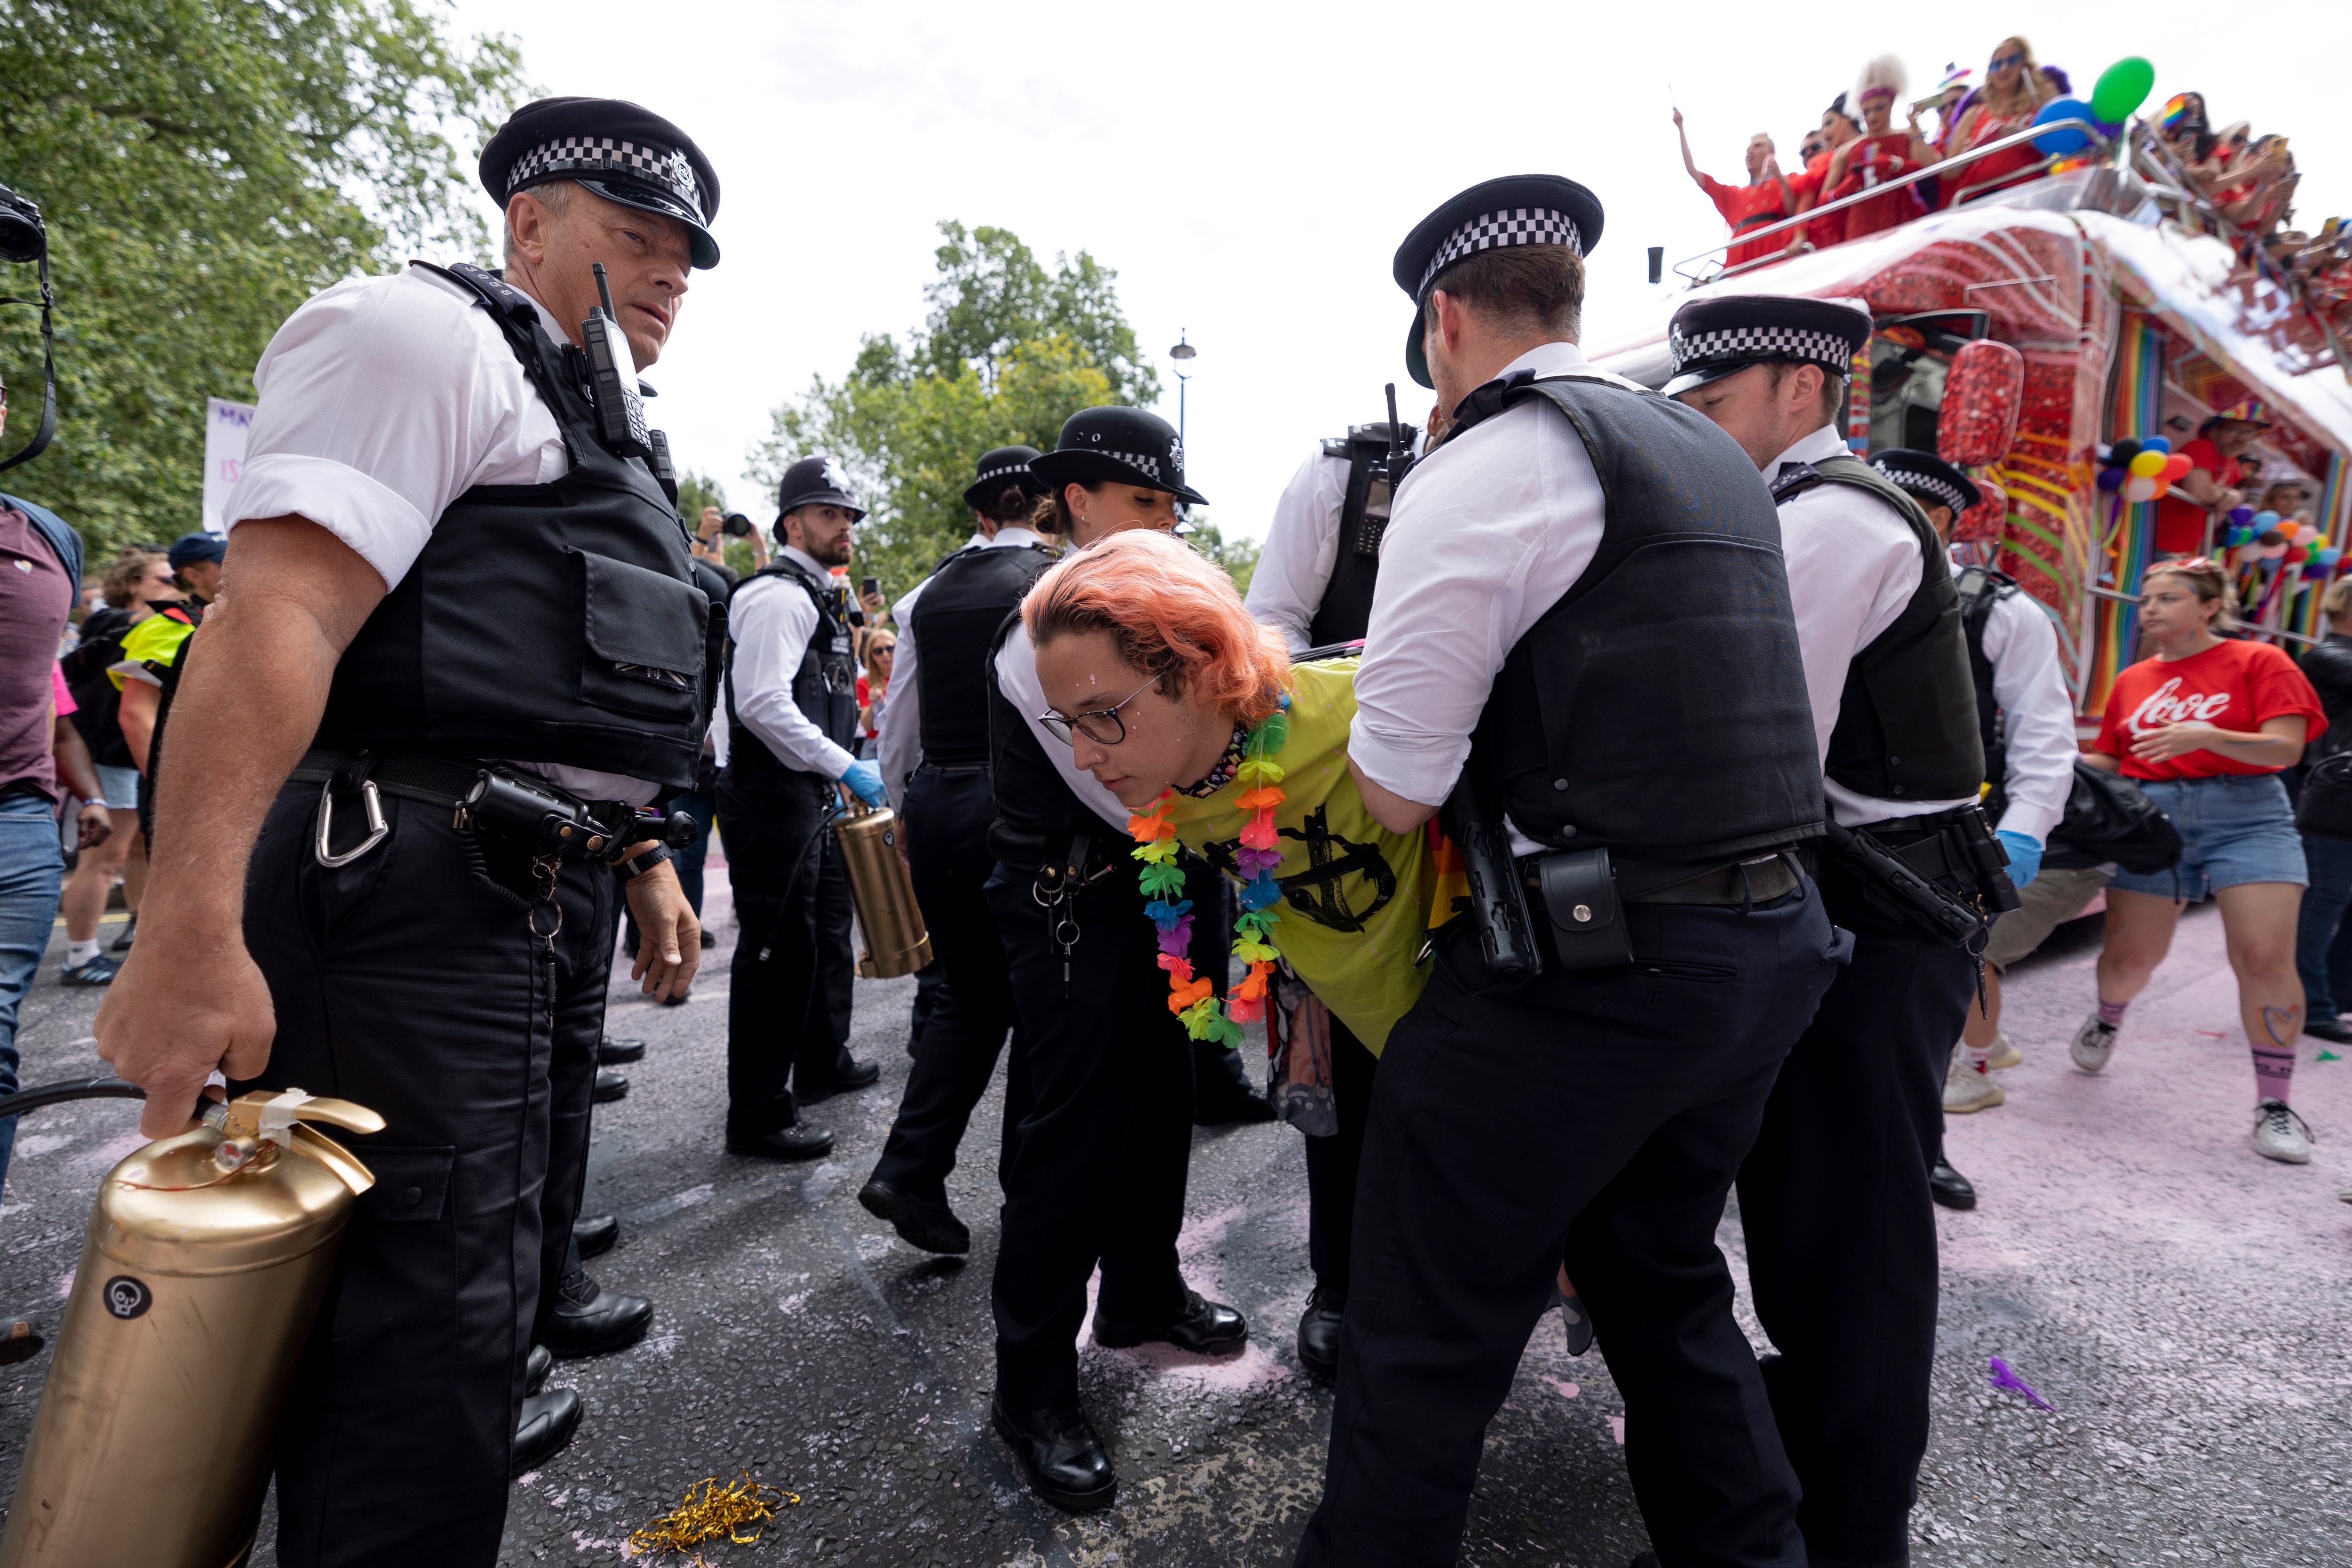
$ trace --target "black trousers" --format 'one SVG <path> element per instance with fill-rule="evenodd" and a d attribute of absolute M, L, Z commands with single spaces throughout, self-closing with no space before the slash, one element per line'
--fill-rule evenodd
<path fill-rule="evenodd" d="M 979 769 L 951 772 L 923 768 L 910 779 L 903 800 L 911 879 L 946 983 L 935 1000 L 898 1111 L 874 1175 L 915 1196 L 944 1203 L 944 1185 L 971 1113 L 989 1086 L 1005 1039 L 1018 1020 L 1003 946 L 983 888 L 996 867 L 985 837 L 996 810 L 986 773 Z M 1013 1120 L 1006 1116 L 1006 1141 L 1011 1141 Z"/>
<path fill-rule="evenodd" d="M 751 786 L 731 767 L 721 774 L 717 806 L 740 930 L 730 967 L 728 1136 L 751 1139 L 793 1124 L 800 1118 L 793 1088 L 809 1090 L 831 1083 L 852 1065 L 847 1047 L 856 960 L 852 945 L 852 908 L 846 874 L 833 836 L 819 827 L 835 797 L 834 785 L 814 774 L 791 773 L 771 787 Z M 772 942 L 765 963 L 758 954 Z"/>
<path fill-rule="evenodd" d="M 1811 884 L 1753 911 L 1698 906 L 1629 905 L 1635 964 L 1584 973 L 1549 972 L 1512 990 L 1493 989 L 1468 921 L 1441 931 L 1436 970 L 1421 1001 L 1390 1035 L 1374 1089 L 1361 1173 L 1325 1493 L 1297 1554 L 1300 1564 L 1451 1564 L 1456 1559 L 1486 1424 L 1502 1402 L 1564 1258 L 1593 1315 L 1610 1369 L 1626 1398 L 1625 1460 L 1659 1557 L 1675 1567 L 1804 1568 L 1805 1546 L 1795 1529 L 1796 1479 L 1781 1452 L 1754 1354 L 1731 1313 L 1732 1284 L 1714 1233 L 1780 1063 L 1830 981 L 1833 932 Z"/>
<path fill-rule="evenodd" d="M 1929 1430 L 1929 1383 L 1937 1312 L 1938 1252 L 1927 1174 L 1941 1137 L 1941 1090 L 1948 1055 L 1975 996 L 1974 962 L 1958 949 L 1918 939 L 1874 912 L 1834 865 L 1824 867 L 1822 887 L 1833 920 L 1856 934 L 1853 963 L 1840 973 L 1785 1064 L 1738 1184 L 1755 1309 L 1780 1355 L 1764 1367 L 1777 1425 L 1803 1490 L 1798 1521 L 1815 1556 L 1866 1564 L 1901 1561 L 1907 1549 L 1907 1519 Z"/>
<path fill-rule="evenodd" d="M 1191 1141 L 1192 1079 L 1186 1034 L 1167 1006 L 1167 976 L 1156 964 L 1157 938 L 1123 846 L 1114 844 L 1112 871 L 1067 905 L 1082 933 L 1066 958 L 1048 935 L 1055 917 L 1034 898 L 1034 873 L 1000 866 L 986 886 L 987 901 L 1002 937 L 1020 1025 L 1006 1115 L 1015 1124 L 1002 1168 L 1004 1199 L 992 1300 L 997 1332 L 997 1388 L 1015 1408 L 1041 1408 L 1076 1401 L 1076 1336 L 1087 1311 L 1087 1283 L 1100 1262 L 1099 1316 L 1131 1321 L 1161 1321 L 1181 1311 L 1185 1289 L 1176 1262 Z"/>
<path fill-rule="evenodd" d="M 491 1563 L 508 1507 L 508 1457 L 519 1416 L 524 1361 L 541 1318 L 542 1281 L 559 1275 L 585 1181 L 591 1087 L 604 1012 L 617 889 L 604 868 L 569 865 L 556 889 L 562 923 L 551 942 L 534 937 L 522 912 L 471 884 L 461 841 L 444 810 L 385 795 L 389 838 L 338 870 L 319 866 L 310 841 L 320 787 L 291 784 L 268 814 L 249 868 L 244 936 L 271 990 L 278 1034 L 264 1077 L 232 1089 L 295 1086 L 368 1105 L 387 1119 L 385 1132 L 347 1140 L 375 1177 L 342 1239 L 336 1279 L 288 1404 L 277 1459 L 280 1562 L 292 1567 Z M 354 847 L 364 831 L 356 795 L 338 798 L 336 849 Z M 492 873 L 518 890 L 530 887 L 520 858 L 490 847 Z"/>
<path fill-rule="evenodd" d="M 1344 1300 L 1351 1265 L 1356 1193 L 1379 1060 L 1335 1016 L 1329 1016 L 1333 1100 L 1338 1126 L 1332 1136 L 1305 1139 L 1309 1197 L 1308 1241 L 1310 1260 L 1318 1286 Z"/>

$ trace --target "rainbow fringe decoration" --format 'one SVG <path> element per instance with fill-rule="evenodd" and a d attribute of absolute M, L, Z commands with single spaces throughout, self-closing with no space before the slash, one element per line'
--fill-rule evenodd
<path fill-rule="evenodd" d="M 1241 832 L 1234 859 L 1243 880 L 1232 953 L 1249 967 L 1245 976 L 1234 989 L 1230 1005 L 1219 1000 L 1210 977 L 1194 975 L 1189 958 L 1193 903 L 1182 895 L 1186 877 L 1177 864 L 1176 829 L 1166 817 L 1174 792 L 1163 793 L 1146 813 L 1131 814 L 1128 826 L 1138 846 L 1131 853 L 1142 865 L 1139 882 L 1158 933 L 1158 965 L 1170 974 L 1170 1006 L 1192 1039 L 1209 1039 L 1232 1049 L 1243 1043 L 1242 1025 L 1263 1018 L 1276 951 L 1270 942 L 1271 929 L 1280 919 L 1272 907 L 1283 896 L 1274 873 L 1280 861 L 1274 811 L 1286 798 L 1279 786 L 1285 770 L 1272 759 L 1286 742 L 1288 695 L 1283 695 L 1276 710 L 1249 730 L 1234 781 L 1242 786 L 1234 805 L 1250 814 Z"/>
<path fill-rule="evenodd" d="M 2120 336 L 2111 440 L 2158 432 L 2162 414 L 2164 332 L 2153 317 L 2139 311 L 2126 311 Z M 2141 574 L 2153 556 L 2156 503 L 2125 503 L 2117 492 L 2101 492 L 2095 504 L 2105 512 L 2101 534 L 2105 585 L 2122 594 L 2137 594 Z M 2137 605 L 2115 600 L 2095 599 L 2095 653 L 2082 695 L 2082 712 L 2100 714 L 2115 678 L 2134 658 L 2137 641 Z"/>

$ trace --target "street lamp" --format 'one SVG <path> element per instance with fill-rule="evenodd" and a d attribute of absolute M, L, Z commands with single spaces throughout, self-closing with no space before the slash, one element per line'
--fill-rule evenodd
<path fill-rule="evenodd" d="M 1183 443 L 1185 436 L 1185 418 L 1186 391 L 1189 376 L 1187 366 L 1197 355 L 1197 349 L 1189 343 L 1184 331 L 1180 330 L 1180 342 L 1167 352 L 1176 363 L 1175 373 L 1180 383 L 1180 447 Z"/>

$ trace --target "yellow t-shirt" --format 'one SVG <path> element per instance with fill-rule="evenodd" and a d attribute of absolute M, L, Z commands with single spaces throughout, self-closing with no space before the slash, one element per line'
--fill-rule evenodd
<path fill-rule="evenodd" d="M 1353 679 L 1360 660 L 1353 657 L 1300 665 L 1295 668 L 1286 740 L 1272 759 L 1285 770 L 1275 820 L 1283 858 L 1275 874 L 1286 888 L 1270 940 L 1313 992 L 1377 1056 L 1394 1024 L 1414 1005 L 1427 978 L 1427 966 L 1414 963 L 1424 939 L 1433 874 L 1428 838 L 1421 832 L 1400 836 L 1381 827 L 1366 808 L 1349 773 L 1346 747 L 1355 709 Z M 1232 804 L 1244 788 L 1237 780 L 1202 798 L 1176 795 L 1166 814 L 1181 842 L 1196 851 L 1212 843 L 1233 847 L 1249 815 Z"/>
<path fill-rule="evenodd" d="M 158 612 L 128 630 L 122 640 L 123 658 L 107 669 L 110 681 L 120 690 L 128 679 L 138 679 L 152 685 L 163 684 L 153 669 L 174 668 L 185 643 L 195 628 L 192 623 L 171 612 Z"/>

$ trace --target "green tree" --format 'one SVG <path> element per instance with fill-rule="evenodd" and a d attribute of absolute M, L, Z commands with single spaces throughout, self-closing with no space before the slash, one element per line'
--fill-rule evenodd
<path fill-rule="evenodd" d="M 1114 272 L 1086 254 L 1056 258 L 1050 272 L 1013 233 L 990 226 L 971 230 L 943 221 L 937 277 L 927 288 L 928 318 L 903 345 L 890 334 L 868 335 L 849 372 L 836 383 L 816 376 L 803 399 L 776 408 L 772 435 L 752 449 L 748 469 L 765 485 L 779 483 L 784 468 L 803 455 L 830 453 L 850 471 L 873 509 L 857 534 L 858 572 L 881 577 L 887 597 L 896 598 L 970 535 L 972 522 L 961 498 L 980 453 L 995 446 L 1022 443 L 1050 450 L 1063 421 L 1080 408 L 1115 403 L 1148 404 L 1158 397 L 1157 377 L 1138 354 L 1134 332 L 1118 307 Z"/>
<path fill-rule="evenodd" d="M 1193 510 L 1189 515 L 1189 543 L 1227 573 L 1240 595 L 1247 595 L 1261 547 L 1257 542 L 1245 540 L 1227 542 L 1202 511 Z"/>
<path fill-rule="evenodd" d="M 205 397 L 252 398 L 251 367 L 280 322 L 310 294 L 354 273 L 394 268 L 408 255 L 485 258 L 490 237 L 466 203 L 472 160 L 444 132 L 470 121 L 484 135 L 525 92 L 515 46 L 500 37 L 454 42 L 438 10 L 398 0 L 0 0 L 0 180 L 42 205 L 58 302 L 59 432 L 47 455 L 8 474 L 8 484 L 56 509 L 82 531 L 97 562 L 130 538 L 166 539 L 198 526 Z M 40 365 L 37 316 L 12 307 L 0 323 L 0 358 L 16 395 L 11 435 L 26 434 Z M 0 279 L 6 293 L 31 293 L 29 268 Z"/>

